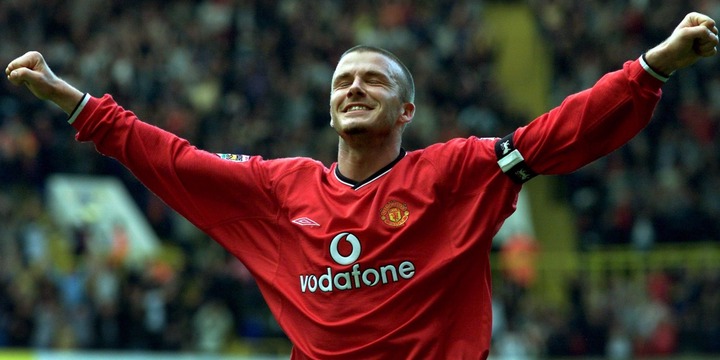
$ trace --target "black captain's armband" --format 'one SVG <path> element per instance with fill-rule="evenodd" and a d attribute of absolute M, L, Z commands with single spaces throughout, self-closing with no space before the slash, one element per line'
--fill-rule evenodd
<path fill-rule="evenodd" d="M 525 183 L 537 175 L 525 162 L 523 157 L 519 150 L 515 148 L 513 141 L 514 132 L 495 142 L 495 152 L 498 160 L 497 162 L 503 172 L 511 178 L 515 182 L 519 184 Z"/>

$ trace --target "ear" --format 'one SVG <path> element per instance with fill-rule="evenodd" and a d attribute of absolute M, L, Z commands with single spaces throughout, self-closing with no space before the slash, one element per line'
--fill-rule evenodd
<path fill-rule="evenodd" d="M 402 105 L 402 111 L 399 118 L 400 118 L 403 123 L 403 124 L 407 124 L 411 122 L 414 116 L 415 110 L 415 106 L 413 103 L 407 102 Z"/>

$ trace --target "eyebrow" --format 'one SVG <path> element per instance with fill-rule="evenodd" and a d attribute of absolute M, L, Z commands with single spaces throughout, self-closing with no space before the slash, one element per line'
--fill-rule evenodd
<path fill-rule="evenodd" d="M 360 72 L 363 77 L 374 77 L 381 78 L 388 81 L 392 81 L 394 79 L 393 76 L 384 73 L 376 70 L 368 70 Z M 333 81 L 333 85 L 339 81 L 353 76 L 351 72 L 343 72 L 345 73 L 338 74 Z"/>

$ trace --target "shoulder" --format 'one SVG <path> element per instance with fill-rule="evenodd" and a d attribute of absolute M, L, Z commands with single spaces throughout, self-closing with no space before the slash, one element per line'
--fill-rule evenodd
<path fill-rule="evenodd" d="M 287 170 L 298 168 L 321 168 L 325 167 L 321 162 L 311 158 L 303 157 L 291 157 L 271 159 L 266 159 L 259 155 L 234 154 L 230 153 L 214 153 L 220 158 L 227 161 L 242 164 Z"/>
<path fill-rule="evenodd" d="M 446 162 L 479 161 L 483 162 L 487 160 L 495 161 L 494 145 L 500 139 L 496 137 L 478 137 L 473 136 L 466 138 L 455 138 L 446 142 L 433 144 L 424 149 L 411 152 L 414 156 L 426 159 L 432 162 Z"/>
<path fill-rule="evenodd" d="M 267 166 L 279 168 L 285 170 L 306 169 L 321 170 L 327 167 L 321 162 L 317 160 L 311 158 L 305 157 L 287 157 L 285 158 L 280 158 L 274 159 L 264 160 Z"/>
<path fill-rule="evenodd" d="M 224 153 L 215 153 L 219 158 L 227 162 L 227 166 L 231 169 L 237 169 L 237 174 L 254 174 L 261 177 L 261 181 L 267 182 L 266 186 L 274 183 L 287 176 L 293 174 L 302 173 L 308 176 L 310 173 L 323 174 L 329 170 L 323 163 L 314 159 L 305 157 L 291 157 L 270 159 L 266 159 L 259 155 L 232 154 Z"/>
<path fill-rule="evenodd" d="M 292 174 L 301 173 L 306 175 L 310 173 L 324 174 L 329 170 L 321 161 L 306 157 L 284 157 L 286 158 L 266 159 L 259 160 L 258 165 L 262 167 L 266 172 L 274 178 L 280 178 Z"/>
<path fill-rule="evenodd" d="M 410 165 L 417 169 L 430 167 L 443 177 L 447 177 L 451 178 L 469 175 L 476 176 L 483 174 L 488 175 L 499 170 L 494 149 L 495 144 L 499 138 L 481 138 L 472 136 L 467 138 L 455 138 L 446 142 L 433 144 L 424 149 L 420 150 L 410 151 L 408 154 Z"/>
<path fill-rule="evenodd" d="M 473 136 L 466 138 L 457 138 L 441 143 L 434 144 L 422 150 L 408 152 L 409 157 L 414 160 L 407 165 L 415 172 L 422 172 L 423 176 L 437 181 L 446 192 L 452 194 L 473 194 L 483 190 L 485 185 L 495 182 L 504 183 L 508 180 L 503 174 L 498 164 L 494 148 L 499 138 L 486 137 L 482 138 Z"/>

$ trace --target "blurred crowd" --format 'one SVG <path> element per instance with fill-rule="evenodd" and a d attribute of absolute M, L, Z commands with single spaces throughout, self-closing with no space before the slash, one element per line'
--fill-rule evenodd
<path fill-rule="evenodd" d="M 329 124 L 328 104 L 331 74 L 341 52 L 361 42 L 390 49 L 403 59 L 416 77 L 418 113 L 406 131 L 404 147 L 414 149 L 462 135 L 501 136 L 529 120 L 507 110 L 498 84 L 493 77 L 494 53 L 481 17 L 486 1 L 388 1 L 366 2 L 278 0 L 182 0 L 175 1 L 7 0 L 0 2 L 0 60 L 7 62 L 29 50 L 41 50 L 53 71 L 82 90 L 97 96 L 107 93 L 144 120 L 180 135 L 199 147 L 213 152 L 259 154 L 265 157 L 310 156 L 329 164 L 335 160 L 337 139 Z M 62 112 L 5 81 L 0 83 L 0 347 L 222 351 L 232 338 L 282 337 L 245 269 L 213 242 L 192 229 L 113 160 L 98 155 L 90 144 L 77 144 Z M 609 244 L 630 244 L 645 249 L 662 242 L 719 240 L 720 180 L 718 165 L 717 121 L 720 114 L 720 68 L 717 57 L 680 72 L 664 87 L 665 94 L 650 128 L 618 152 L 564 178 L 557 195 L 566 197 L 577 214 L 579 245 L 583 250 Z M 601 354 L 611 348 L 653 352 L 639 341 L 665 323 L 672 324 L 675 344 L 689 334 L 717 337 L 720 324 L 712 305 L 720 303 L 717 277 L 660 273 L 667 290 L 661 297 L 621 279 L 609 279 L 606 291 L 588 298 L 580 278 L 573 294 L 575 307 L 564 312 L 542 308 L 513 287 L 497 285 L 497 349 L 555 356 Z M 568 94 L 591 86 L 596 79 L 662 40 L 690 9 L 702 11 L 720 20 L 720 1 L 606 1 L 533 0 L 529 3 L 553 53 L 552 107 Z M 140 269 L 125 269 L 112 257 L 97 257 L 87 250 L 87 232 L 59 228 L 43 206 L 45 180 L 53 173 L 112 175 L 123 181 L 174 258 L 170 268 L 154 263 Z M 645 309 L 644 305 L 662 307 L 663 317 L 640 331 L 633 326 L 643 313 L 651 318 L 655 308 Z M 673 347 L 669 352 L 720 350 L 694 341 L 692 348 Z M 637 312 L 620 314 L 616 302 L 637 301 Z M 701 327 L 692 327 L 701 319 L 712 319 Z"/>
<path fill-rule="evenodd" d="M 653 358 L 671 359 L 673 355 L 682 355 L 700 359 L 716 357 L 720 352 L 720 307 L 720 276 L 715 268 L 690 269 L 676 267 L 650 271 L 639 275 L 633 272 L 609 272 L 600 283 L 593 283 L 587 273 L 575 274 L 568 289 L 569 306 L 556 306 L 540 300 L 518 285 L 505 280 L 494 282 L 493 319 L 493 354 L 499 359 L 552 359 L 583 358 L 619 360 L 624 359 Z"/>

